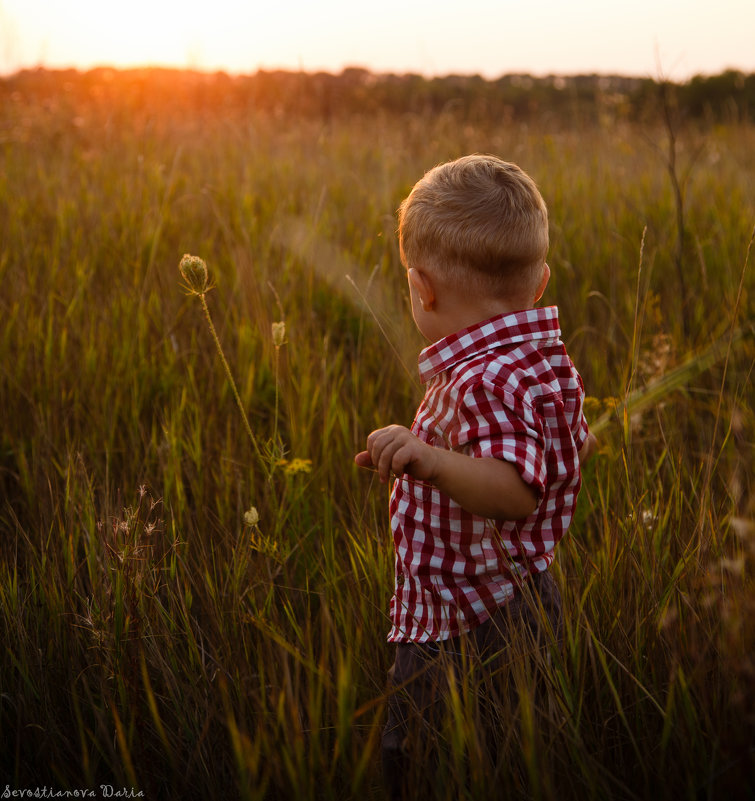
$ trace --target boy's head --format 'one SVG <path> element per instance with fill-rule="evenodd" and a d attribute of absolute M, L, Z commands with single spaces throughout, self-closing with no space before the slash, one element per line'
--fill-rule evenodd
<path fill-rule="evenodd" d="M 548 227 L 547 208 L 535 184 L 527 174 L 515 165 L 490 155 L 470 155 L 436 167 L 425 174 L 399 208 L 399 241 L 402 259 L 407 269 L 420 268 L 431 272 L 446 284 L 462 290 L 499 297 L 513 297 L 535 291 L 540 282 L 548 246 Z"/>

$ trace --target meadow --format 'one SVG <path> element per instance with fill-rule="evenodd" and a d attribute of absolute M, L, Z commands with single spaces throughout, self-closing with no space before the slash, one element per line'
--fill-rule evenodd
<path fill-rule="evenodd" d="M 395 235 L 397 205 L 426 168 L 468 152 L 491 152 L 519 164 L 536 179 L 550 209 L 552 281 L 543 301 L 559 305 L 564 340 L 586 384 L 590 419 L 598 422 L 600 450 L 586 468 L 577 517 L 552 567 L 564 597 L 567 635 L 545 665 L 518 660 L 516 702 L 501 712 L 502 734 L 494 772 L 482 763 L 475 739 L 473 696 L 455 695 L 444 739 L 451 755 L 438 774 L 440 799 L 727 799 L 755 797 L 755 554 L 752 235 L 755 222 L 755 128 L 745 122 L 707 123 L 651 113 L 634 123 L 609 106 L 593 119 L 462 114 L 452 103 L 438 111 L 305 114 L 210 103 L 175 106 L 169 93 L 121 96 L 105 83 L 75 93 L 62 76 L 49 92 L 4 91 L 0 108 L 0 788 L 139 788 L 146 798 L 338 799 L 380 798 L 379 738 L 391 652 L 385 641 L 393 568 L 385 486 L 352 464 L 369 430 L 391 422 L 409 424 L 421 394 L 415 358 L 423 343 L 413 327 Z M 183 288 L 177 264 L 186 252 L 206 259 L 213 288 L 205 298 L 250 426 L 245 425 L 199 300 Z M 533 692 L 533 673 L 544 675 L 545 694 Z"/>

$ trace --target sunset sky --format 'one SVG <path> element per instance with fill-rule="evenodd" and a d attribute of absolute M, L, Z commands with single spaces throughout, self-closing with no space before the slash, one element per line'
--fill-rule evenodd
<path fill-rule="evenodd" d="M 7 73 L 26 67 L 68 67 L 164 65 L 241 73 L 277 68 L 338 72 L 345 66 L 363 66 L 377 72 L 415 72 L 423 74 L 479 73 L 489 78 L 516 71 L 534 74 L 596 72 L 669 77 L 680 81 L 698 73 L 717 73 L 729 67 L 755 73 L 755 2 L 751 0 L 641 0 L 620 3 L 603 0 L 388 0 L 372 3 L 336 0 L 129 0 L 0 0 L 0 72 Z"/>

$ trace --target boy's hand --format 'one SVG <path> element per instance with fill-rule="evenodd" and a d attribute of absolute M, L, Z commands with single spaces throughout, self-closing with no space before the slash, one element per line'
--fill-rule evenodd
<path fill-rule="evenodd" d="M 419 480 L 432 482 L 437 471 L 438 450 L 421 441 L 406 428 L 398 425 L 391 425 L 372 432 L 367 439 L 367 450 L 358 453 L 355 458 L 356 464 L 362 467 L 376 467 L 382 483 L 388 482 L 391 472 L 397 476 L 406 473 Z"/>
<path fill-rule="evenodd" d="M 367 439 L 367 449 L 356 455 L 355 462 L 362 467 L 375 467 L 382 482 L 386 482 L 392 471 L 397 477 L 407 473 L 416 480 L 432 484 L 469 512 L 486 518 L 516 520 L 530 515 L 537 508 L 538 498 L 534 491 L 524 482 L 513 464 L 496 458 L 474 458 L 465 454 L 431 446 L 423 442 L 403 426 L 391 425 L 372 432 Z"/>

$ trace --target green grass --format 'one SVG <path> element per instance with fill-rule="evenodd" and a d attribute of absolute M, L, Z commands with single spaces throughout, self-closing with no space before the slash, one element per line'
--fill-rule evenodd
<path fill-rule="evenodd" d="M 447 797 L 568 799 L 727 798 L 752 796 L 755 648 L 752 366 L 753 278 L 747 252 L 755 222 L 755 130 L 748 126 L 679 131 L 679 160 L 685 181 L 685 298 L 675 269 L 676 207 L 662 157 L 664 127 L 533 125 L 457 119 L 451 109 L 434 118 L 380 115 L 321 120 L 256 114 L 188 113 L 111 101 L 68 101 L 14 94 L 0 108 L 0 621 L 0 776 L 12 787 L 140 786 L 150 798 L 380 798 L 379 739 L 390 650 L 384 643 L 393 572 L 385 489 L 351 460 L 375 425 L 410 421 L 421 392 L 413 371 L 421 341 L 412 324 L 394 235 L 396 206 L 425 168 L 468 152 L 488 151 L 517 162 L 535 177 L 550 207 L 552 280 L 545 301 L 559 304 L 565 340 L 587 386 L 592 419 L 604 417 L 600 453 L 587 467 L 577 517 L 553 567 L 565 599 L 567 640 L 546 665 L 521 660 L 514 671 L 521 701 L 503 709 L 498 767 L 492 779 L 476 751 L 473 679 L 452 698 L 447 736 L 452 755 L 440 771 Z M 253 450 L 198 301 L 181 289 L 177 263 L 185 252 L 206 258 L 215 287 L 206 299 L 262 456 Z M 288 472 L 279 458 L 312 460 L 309 472 Z M 286 343 L 276 350 L 271 325 L 286 322 Z M 532 675 L 545 675 L 546 696 L 534 693 Z M 243 514 L 254 505 L 260 522 L 246 525 Z"/>

